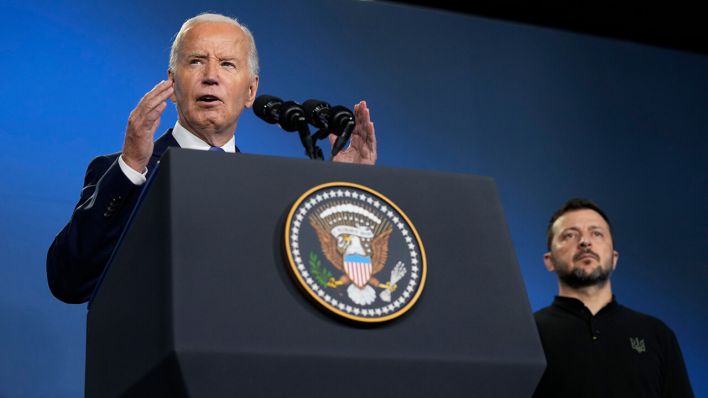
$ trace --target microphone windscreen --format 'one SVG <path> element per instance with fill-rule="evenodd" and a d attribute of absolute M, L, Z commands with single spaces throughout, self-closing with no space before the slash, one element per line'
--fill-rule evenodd
<path fill-rule="evenodd" d="M 278 122 L 278 117 L 273 111 L 275 106 L 279 106 L 283 101 L 279 98 L 274 96 L 268 95 L 259 95 L 255 100 L 253 106 L 253 110 L 256 115 L 260 118 L 269 123 L 274 124 Z"/>
<path fill-rule="evenodd" d="M 354 115 L 352 111 L 344 106 L 338 105 L 331 108 L 331 114 L 332 112 L 330 127 L 331 132 L 337 135 L 341 135 L 344 131 L 347 126 L 350 122 L 354 123 Z"/>
<path fill-rule="evenodd" d="M 320 100 L 314 99 L 310 99 L 303 102 L 302 107 L 304 111 L 306 119 L 310 123 L 316 127 L 321 128 L 327 128 L 329 123 L 328 116 L 328 112 L 324 110 L 331 108 L 327 102 Z"/>
<path fill-rule="evenodd" d="M 278 123 L 284 130 L 290 132 L 297 131 L 300 126 L 307 123 L 304 117 L 304 112 L 300 104 L 293 101 L 286 101 L 280 105 L 279 111 L 280 115 Z"/>

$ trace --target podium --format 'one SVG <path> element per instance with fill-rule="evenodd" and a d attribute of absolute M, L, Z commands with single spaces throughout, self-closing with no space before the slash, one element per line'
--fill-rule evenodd
<path fill-rule="evenodd" d="M 468 175 L 343 164 L 263 156 L 169 149 L 149 182 L 90 305 L 87 317 L 86 397 L 430 397 L 530 397 L 545 367 L 545 360 L 493 179 Z M 362 325 L 337 319 L 318 307 L 297 285 L 288 267 L 284 244 L 284 224 L 291 206 L 309 188 L 332 181 L 350 182 L 372 188 L 393 200 L 415 225 L 427 255 L 427 281 L 418 302 L 401 317 L 380 324 Z"/>

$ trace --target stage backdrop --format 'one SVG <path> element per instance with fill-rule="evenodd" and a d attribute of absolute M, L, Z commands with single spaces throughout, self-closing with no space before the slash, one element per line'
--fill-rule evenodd
<path fill-rule="evenodd" d="M 185 18 L 209 10 L 237 16 L 254 31 L 262 62 L 260 92 L 300 101 L 315 97 L 350 106 L 362 98 L 368 101 L 379 139 L 379 165 L 484 175 L 495 177 L 533 310 L 549 305 L 556 290 L 555 278 L 542 267 L 546 223 L 553 210 L 571 196 L 590 197 L 602 205 L 614 222 L 616 247 L 621 254 L 613 285 L 619 302 L 662 318 L 679 337 L 697 396 L 708 396 L 707 310 L 708 184 L 708 56 L 420 8 L 343 0 L 236 1 L 12 1 L 0 4 L 0 77 L 0 154 L 0 397 L 78 397 L 83 391 L 86 305 L 66 305 L 51 297 L 45 279 L 45 252 L 53 238 L 68 219 L 79 194 L 86 165 L 95 155 L 120 150 L 127 117 L 144 93 L 165 77 L 171 39 Z M 241 118 L 236 136 L 239 147 L 248 153 L 303 157 L 297 137 L 264 123 L 248 112 Z M 169 108 L 158 131 L 174 125 L 175 112 Z"/>

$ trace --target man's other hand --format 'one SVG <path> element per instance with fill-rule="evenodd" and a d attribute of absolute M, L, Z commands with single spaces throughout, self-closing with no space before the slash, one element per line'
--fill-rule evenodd
<path fill-rule="evenodd" d="M 365 164 L 374 165 L 377 159 L 377 145 L 374 126 L 370 118 L 370 113 L 365 101 L 361 101 L 354 106 L 354 114 L 356 125 L 351 135 L 349 147 L 339 152 L 332 160 L 338 162 Z M 329 139 L 331 144 L 333 145 L 337 137 L 331 133 Z"/>

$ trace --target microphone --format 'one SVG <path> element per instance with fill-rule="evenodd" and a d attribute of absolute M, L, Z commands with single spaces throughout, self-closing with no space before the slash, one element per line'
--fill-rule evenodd
<path fill-rule="evenodd" d="M 349 123 L 354 123 L 354 115 L 352 111 L 347 108 L 343 106 L 339 105 L 331 108 L 331 115 L 329 121 L 329 127 L 332 132 L 336 135 L 341 136 L 345 130 Z"/>
<path fill-rule="evenodd" d="M 283 102 L 280 98 L 268 95 L 260 95 L 254 100 L 253 109 L 254 113 L 260 118 L 270 124 L 274 124 L 278 122 L 279 118 L 280 107 Z"/>
<path fill-rule="evenodd" d="M 267 95 L 261 95 L 255 99 L 253 107 L 254 113 L 260 118 L 270 124 L 277 124 L 286 131 L 291 132 L 298 131 L 303 125 L 306 126 L 307 122 L 304 116 L 304 111 L 300 105 L 293 101 L 284 101 L 278 97 Z"/>
<path fill-rule="evenodd" d="M 304 116 L 304 111 L 300 105 L 293 101 L 285 101 L 280 107 L 280 112 L 278 124 L 286 131 L 291 132 L 297 131 L 302 127 L 307 127 L 307 122 Z"/>
<path fill-rule="evenodd" d="M 305 113 L 306 118 L 309 123 L 318 128 L 328 129 L 331 116 L 331 107 L 327 102 L 315 99 L 310 99 L 303 102 L 302 106 Z"/>
<path fill-rule="evenodd" d="M 355 126 L 355 122 L 353 112 L 344 106 L 338 106 L 332 107 L 325 101 L 314 99 L 310 99 L 303 102 L 303 108 L 307 121 L 314 126 L 320 128 L 323 134 L 317 133 L 318 138 L 324 138 L 327 132 L 334 134 L 338 137 L 332 148 L 332 156 L 334 156 L 342 149 L 349 139 Z"/>
<path fill-rule="evenodd" d="M 282 129 L 288 132 L 298 131 L 301 142 L 305 148 L 307 156 L 313 159 L 322 159 L 321 151 L 314 143 L 309 131 L 307 120 L 305 118 L 305 112 L 300 104 L 293 101 L 284 101 L 278 97 L 267 95 L 261 95 L 256 98 L 253 105 L 254 114 L 268 123 L 273 124 L 277 123 Z"/>
<path fill-rule="evenodd" d="M 338 106 L 332 107 L 325 101 L 314 99 L 310 99 L 303 102 L 302 108 L 305 113 L 305 117 L 309 123 L 316 127 L 328 129 L 330 133 L 341 136 L 350 122 L 354 122 L 354 116 L 352 111 L 343 106 Z"/>
<path fill-rule="evenodd" d="M 337 137 L 332 146 L 332 157 L 336 156 L 343 148 L 349 140 L 356 125 L 353 112 L 349 109 L 340 105 L 332 107 L 325 101 L 314 99 L 308 99 L 301 105 L 293 101 L 284 101 L 280 98 L 269 95 L 260 95 L 255 100 L 253 106 L 254 113 L 260 118 L 270 124 L 277 124 L 284 130 L 290 132 L 298 131 L 302 142 L 309 157 L 321 159 L 321 153 L 314 143 L 319 139 L 325 138 L 329 132 Z M 307 127 L 308 122 L 321 130 L 311 136 Z"/>
<path fill-rule="evenodd" d="M 331 156 L 333 157 L 342 149 L 349 139 L 356 125 L 353 112 L 344 106 L 336 106 L 331 109 L 332 115 L 330 118 L 330 129 L 334 134 L 338 136 L 332 147 L 332 152 Z"/>

